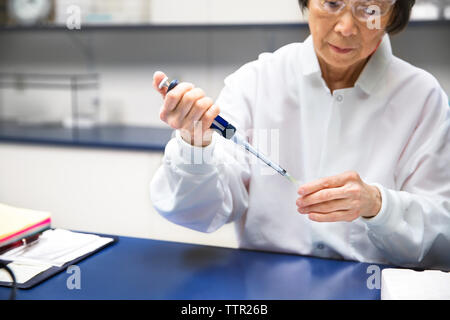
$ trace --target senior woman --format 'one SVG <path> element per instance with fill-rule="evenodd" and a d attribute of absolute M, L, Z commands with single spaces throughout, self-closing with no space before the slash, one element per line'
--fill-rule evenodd
<path fill-rule="evenodd" d="M 407 25 L 414 0 L 300 0 L 300 6 L 309 13 L 308 19 L 311 35 L 302 43 L 289 44 L 272 53 L 263 54 L 225 79 L 225 86 L 215 103 L 200 89 L 189 83 L 182 83 L 167 94 L 166 89 L 158 89 L 157 85 L 165 76 L 161 71 L 154 74 L 154 86 L 165 98 L 159 117 L 176 130 L 176 136 L 167 145 L 162 166 L 157 171 L 151 183 L 151 199 L 158 212 L 172 222 L 201 232 L 211 232 L 234 220 L 240 246 L 245 248 L 396 265 L 450 269 L 450 114 L 447 97 L 433 76 L 392 55 L 389 35 L 400 31 Z M 281 176 L 268 174 L 264 167 L 247 154 L 239 154 L 232 143 L 207 129 L 219 112 L 242 132 L 247 133 L 249 141 L 255 145 L 265 145 L 270 137 L 271 155 L 301 182 L 296 188 Z M 194 161 L 192 155 L 200 153 L 204 161 Z"/>

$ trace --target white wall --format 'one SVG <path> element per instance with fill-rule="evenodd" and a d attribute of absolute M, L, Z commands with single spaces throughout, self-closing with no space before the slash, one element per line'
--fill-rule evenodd
<path fill-rule="evenodd" d="M 233 224 L 228 225 L 213 234 L 206 234 L 194 231 L 172 224 L 160 216 L 153 208 L 150 201 L 149 185 L 151 178 L 161 162 L 162 153 L 103 150 L 94 149 L 16 145 L 0 143 L 0 202 L 15 206 L 50 212 L 52 216 L 52 226 L 60 228 L 146 238 L 232 247 L 237 247 Z"/>

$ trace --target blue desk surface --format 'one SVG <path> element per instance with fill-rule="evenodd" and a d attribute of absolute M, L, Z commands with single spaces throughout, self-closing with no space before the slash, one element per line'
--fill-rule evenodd
<path fill-rule="evenodd" d="M 62 272 L 31 289 L 17 291 L 17 299 L 181 299 L 195 300 L 222 299 L 230 300 L 259 299 L 380 299 L 380 290 L 367 288 L 367 280 L 370 275 L 366 272 L 369 264 L 345 261 L 340 261 L 301 256 L 222 248 L 125 237 L 120 237 L 118 242 L 78 263 L 81 273 L 81 289 L 67 289 L 67 281 L 72 274 Z M 0 299 L 8 299 L 10 288 L 0 287 Z"/>
<path fill-rule="evenodd" d="M 22 126 L 10 123 L 0 122 L 0 142 L 41 144 L 50 145 L 107 148 L 129 149 L 138 150 L 163 151 L 173 132 L 170 128 L 164 128 L 131 126 L 105 125 L 88 128 L 81 128 L 76 130 L 59 126 L 46 126 L 30 125 Z"/>

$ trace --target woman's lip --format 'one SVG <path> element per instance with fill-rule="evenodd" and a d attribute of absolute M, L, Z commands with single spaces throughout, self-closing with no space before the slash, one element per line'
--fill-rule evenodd
<path fill-rule="evenodd" d="M 328 43 L 333 50 L 338 53 L 343 53 L 343 54 L 351 52 L 351 51 L 355 49 L 353 48 L 341 48 L 333 45 L 329 43 Z"/>

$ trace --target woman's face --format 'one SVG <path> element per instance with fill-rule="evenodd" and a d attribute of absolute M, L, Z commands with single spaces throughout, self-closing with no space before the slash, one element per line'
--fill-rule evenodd
<path fill-rule="evenodd" d="M 308 6 L 309 10 L 309 26 L 313 39 L 315 50 L 319 58 L 328 65 L 337 68 L 349 67 L 365 60 L 372 54 L 381 40 L 384 34 L 384 30 L 392 13 L 392 9 L 385 15 L 380 18 L 379 28 L 373 28 L 366 22 L 362 22 L 354 17 L 352 12 L 350 0 L 346 2 L 347 6 L 339 14 L 332 14 L 323 11 L 320 5 L 320 0 L 309 0 Z"/>

